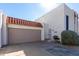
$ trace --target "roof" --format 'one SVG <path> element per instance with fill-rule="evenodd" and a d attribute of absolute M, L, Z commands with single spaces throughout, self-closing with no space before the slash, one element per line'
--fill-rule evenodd
<path fill-rule="evenodd" d="M 7 16 L 7 24 L 14 24 L 27 26 L 38 27 L 42 27 L 42 24 L 37 22 L 29 21 L 25 20 L 12 17 Z"/>

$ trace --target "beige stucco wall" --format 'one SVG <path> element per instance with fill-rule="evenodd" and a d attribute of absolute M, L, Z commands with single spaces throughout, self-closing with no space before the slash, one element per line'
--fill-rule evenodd
<path fill-rule="evenodd" d="M 65 6 L 61 5 L 60 6 L 51 11 L 45 15 L 36 20 L 38 22 L 40 22 L 46 24 L 44 27 L 45 31 L 44 30 L 45 33 L 44 34 L 46 39 L 50 33 L 49 34 L 49 29 L 53 30 L 52 31 L 52 36 L 56 34 L 57 34 L 59 37 L 62 31 L 63 29 L 64 31 L 64 25 L 63 27 L 64 23 L 64 7 Z M 55 33 L 53 32 L 57 31 L 57 33 Z"/>
<path fill-rule="evenodd" d="M 0 47 L 2 47 L 2 45 L 6 45 L 7 43 L 7 29 L 6 20 L 6 16 L 1 10 L 0 15 Z"/>
<path fill-rule="evenodd" d="M 2 12 L 0 12 L 0 49 L 2 45 Z"/>
<path fill-rule="evenodd" d="M 7 35 L 7 30 L 8 32 L 7 28 L 6 21 L 7 16 L 4 14 L 2 14 L 2 45 L 7 45 L 7 40 L 8 42 Z"/>
<path fill-rule="evenodd" d="M 47 38 L 49 33 L 50 32 L 48 32 L 50 28 L 52 31 L 52 32 L 51 36 L 55 35 L 55 34 L 59 36 L 61 39 L 61 32 L 64 30 L 66 30 L 66 15 L 70 16 L 69 17 L 69 30 L 75 31 L 74 30 L 74 11 L 68 7 L 64 4 L 61 4 L 61 5 L 51 11 L 38 19 L 35 20 L 35 21 L 46 24 L 44 27 L 45 31 L 44 32 L 45 38 Z M 56 32 L 58 33 L 55 33 Z"/>
<path fill-rule="evenodd" d="M 75 13 L 77 17 L 74 18 L 75 24 L 74 23 L 75 28 L 74 26 L 75 33 L 76 31 L 78 35 L 78 13 L 76 11 Z"/>
<path fill-rule="evenodd" d="M 69 17 L 69 30 L 75 31 L 74 30 L 74 11 L 69 8 L 70 7 L 65 6 L 64 9 L 64 15 L 68 15 Z M 65 18 L 65 17 L 64 16 L 64 18 Z M 65 21 L 65 23 L 66 23 L 66 22 Z"/>
<path fill-rule="evenodd" d="M 66 6 L 64 8 L 64 15 L 68 15 L 69 17 L 69 30 L 76 31 L 74 32 L 78 33 L 78 21 L 77 17 L 74 17 L 74 12 L 75 12 L 77 16 L 77 13 L 73 10 Z M 74 22 L 75 22 L 75 23 L 74 24 Z"/>

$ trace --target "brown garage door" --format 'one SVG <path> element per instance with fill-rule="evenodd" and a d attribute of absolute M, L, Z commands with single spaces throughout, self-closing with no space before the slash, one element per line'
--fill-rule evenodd
<path fill-rule="evenodd" d="M 9 44 L 13 44 L 20 43 L 29 42 L 40 41 L 41 39 L 41 30 L 37 30 L 27 29 L 19 29 L 13 28 L 9 28 L 8 31 L 9 32 L 8 35 L 9 41 L 8 39 Z"/>

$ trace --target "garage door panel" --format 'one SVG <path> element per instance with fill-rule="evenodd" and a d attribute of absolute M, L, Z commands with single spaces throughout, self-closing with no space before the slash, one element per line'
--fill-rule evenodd
<path fill-rule="evenodd" d="M 9 28 L 9 32 L 8 30 L 9 34 L 9 44 L 21 43 L 28 42 L 40 41 L 41 39 L 41 30 L 37 30 L 25 29 L 21 29 Z"/>

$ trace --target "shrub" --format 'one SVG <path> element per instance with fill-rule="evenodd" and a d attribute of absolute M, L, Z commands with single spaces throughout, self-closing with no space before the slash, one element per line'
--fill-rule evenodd
<path fill-rule="evenodd" d="M 67 30 L 69 31 L 63 31 L 61 34 L 61 36 L 62 44 L 75 45 L 79 45 L 79 36 L 77 35 L 78 34 L 73 31 Z"/>

